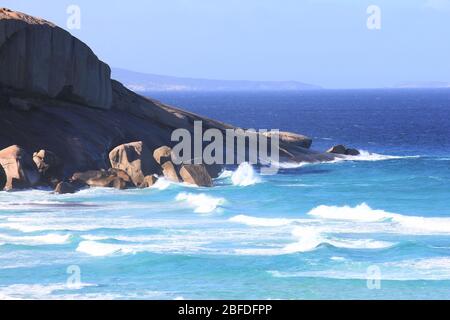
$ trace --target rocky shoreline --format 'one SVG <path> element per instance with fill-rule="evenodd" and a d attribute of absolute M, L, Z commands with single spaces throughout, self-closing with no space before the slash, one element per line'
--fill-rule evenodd
<path fill-rule="evenodd" d="M 71 193 L 85 187 L 112 187 L 120 189 L 150 187 L 162 176 L 171 181 L 210 187 L 222 169 L 223 165 L 174 165 L 170 149 L 175 145 L 171 140 L 172 131 L 182 128 L 194 132 L 194 122 L 201 121 L 205 129 L 217 129 L 222 132 L 236 127 L 194 114 L 141 96 L 127 89 L 119 82 L 112 80 L 109 66 L 100 60 L 88 46 L 62 29 L 47 21 L 1 7 L 0 15 L 0 190 L 17 190 L 42 186 L 54 188 L 56 193 Z M 280 132 L 279 161 L 286 162 L 315 162 L 332 161 L 341 154 L 356 155 L 356 150 L 338 146 L 328 152 L 311 151 L 312 139 L 294 133 Z"/>

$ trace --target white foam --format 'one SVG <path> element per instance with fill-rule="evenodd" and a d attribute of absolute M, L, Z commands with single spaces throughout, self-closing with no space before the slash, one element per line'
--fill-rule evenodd
<path fill-rule="evenodd" d="M 133 248 L 114 244 L 102 243 L 94 241 L 82 241 L 78 246 L 76 250 L 78 252 L 84 253 L 93 256 L 98 257 L 103 256 L 107 256 L 119 253 L 125 254 L 130 253 L 134 253 L 135 251 Z"/>
<path fill-rule="evenodd" d="M 53 294 L 59 291 L 71 291 L 83 289 L 82 288 L 96 286 L 92 284 L 81 283 L 75 287 L 69 286 L 63 283 L 55 283 L 53 284 L 15 284 L 13 285 L 0 287 L 0 300 L 16 300 L 39 299 L 47 299 L 51 298 Z"/>
<path fill-rule="evenodd" d="M 346 161 L 347 160 L 356 161 L 383 161 L 388 160 L 403 159 L 414 158 L 418 158 L 421 157 L 417 155 L 415 156 L 400 156 L 384 155 L 375 153 L 371 153 L 367 151 L 363 150 L 359 150 L 360 154 L 357 156 L 345 156 Z"/>
<path fill-rule="evenodd" d="M 0 241 L 6 243 L 10 244 L 23 245 L 35 246 L 42 245 L 56 245 L 65 244 L 69 242 L 71 235 L 69 234 L 64 235 L 58 234 L 48 234 L 36 236 L 11 236 L 3 234 L 0 234 Z"/>
<path fill-rule="evenodd" d="M 279 227 L 289 225 L 293 223 L 294 221 L 293 219 L 275 218 L 261 218 L 243 215 L 239 215 L 233 217 L 229 219 L 229 221 L 243 224 L 250 226 L 263 227 Z"/>
<path fill-rule="evenodd" d="M 197 194 L 187 193 L 183 192 L 178 194 L 175 199 L 175 200 L 179 202 L 183 202 L 187 203 L 190 207 L 194 208 L 194 212 L 199 213 L 210 213 L 216 210 L 221 205 L 225 204 L 225 199 L 221 198 L 217 198 L 203 194 Z"/>
<path fill-rule="evenodd" d="M 171 186 L 169 185 L 173 184 L 168 180 L 164 178 L 160 177 L 157 181 L 151 188 L 161 190 L 165 190 Z"/>
<path fill-rule="evenodd" d="M 409 216 L 388 212 L 381 210 L 375 210 L 369 207 L 367 204 L 363 203 L 355 207 L 343 206 L 344 207 L 330 206 L 320 206 L 313 209 L 308 214 L 317 218 L 328 220 L 339 220 L 361 222 L 385 222 L 392 223 L 397 225 L 396 232 L 402 233 L 421 234 L 450 233 L 450 218 L 429 217 Z"/>
<path fill-rule="evenodd" d="M 256 184 L 260 182 L 260 178 L 256 173 L 252 166 L 249 163 L 245 162 L 241 164 L 240 164 L 236 171 L 232 174 L 231 178 L 233 185 L 238 186 L 244 187 Z"/>

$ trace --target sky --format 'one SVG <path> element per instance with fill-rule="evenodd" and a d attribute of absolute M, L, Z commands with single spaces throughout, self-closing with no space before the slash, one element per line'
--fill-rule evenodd
<path fill-rule="evenodd" d="M 328 88 L 376 88 L 391 87 L 403 82 L 435 81 L 450 82 L 450 0 L 223 0 L 39 0 L 0 0 L 0 6 L 9 8 L 47 19 L 67 29 L 67 20 L 74 17 L 66 12 L 70 5 L 76 5 L 80 10 L 80 29 L 69 29 L 70 32 L 88 44 L 100 58 L 111 66 L 141 72 L 186 77 L 231 80 L 294 80 L 318 85 Z M 373 11 L 367 9 L 374 6 L 379 9 L 379 15 L 373 16 Z M 372 22 L 368 29 L 368 19 Z"/>

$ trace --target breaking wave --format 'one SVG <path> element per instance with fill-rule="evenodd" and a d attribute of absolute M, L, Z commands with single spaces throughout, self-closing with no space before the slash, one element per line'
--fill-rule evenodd
<path fill-rule="evenodd" d="M 194 212 L 199 213 L 210 213 L 214 211 L 226 202 L 224 198 L 217 198 L 203 194 L 195 194 L 182 192 L 177 195 L 175 199 L 176 201 L 185 203 L 190 207 L 194 208 Z"/>

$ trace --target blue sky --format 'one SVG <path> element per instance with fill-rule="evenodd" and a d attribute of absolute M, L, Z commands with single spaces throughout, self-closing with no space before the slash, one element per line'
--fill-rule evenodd
<path fill-rule="evenodd" d="M 362 88 L 387 87 L 406 81 L 450 81 L 450 0 L 205 0 L 71 0 L 2 0 L 0 5 L 45 18 L 65 27 L 68 16 L 66 12 L 68 5 L 75 4 L 81 8 L 81 30 L 70 31 L 91 46 L 101 59 L 113 66 L 142 72 L 180 76 L 222 79 L 249 80 L 296 80 L 319 85 L 329 88 Z M 366 11 L 369 5 L 377 5 L 381 10 L 381 30 L 369 30 L 366 24 L 368 15 Z"/>

